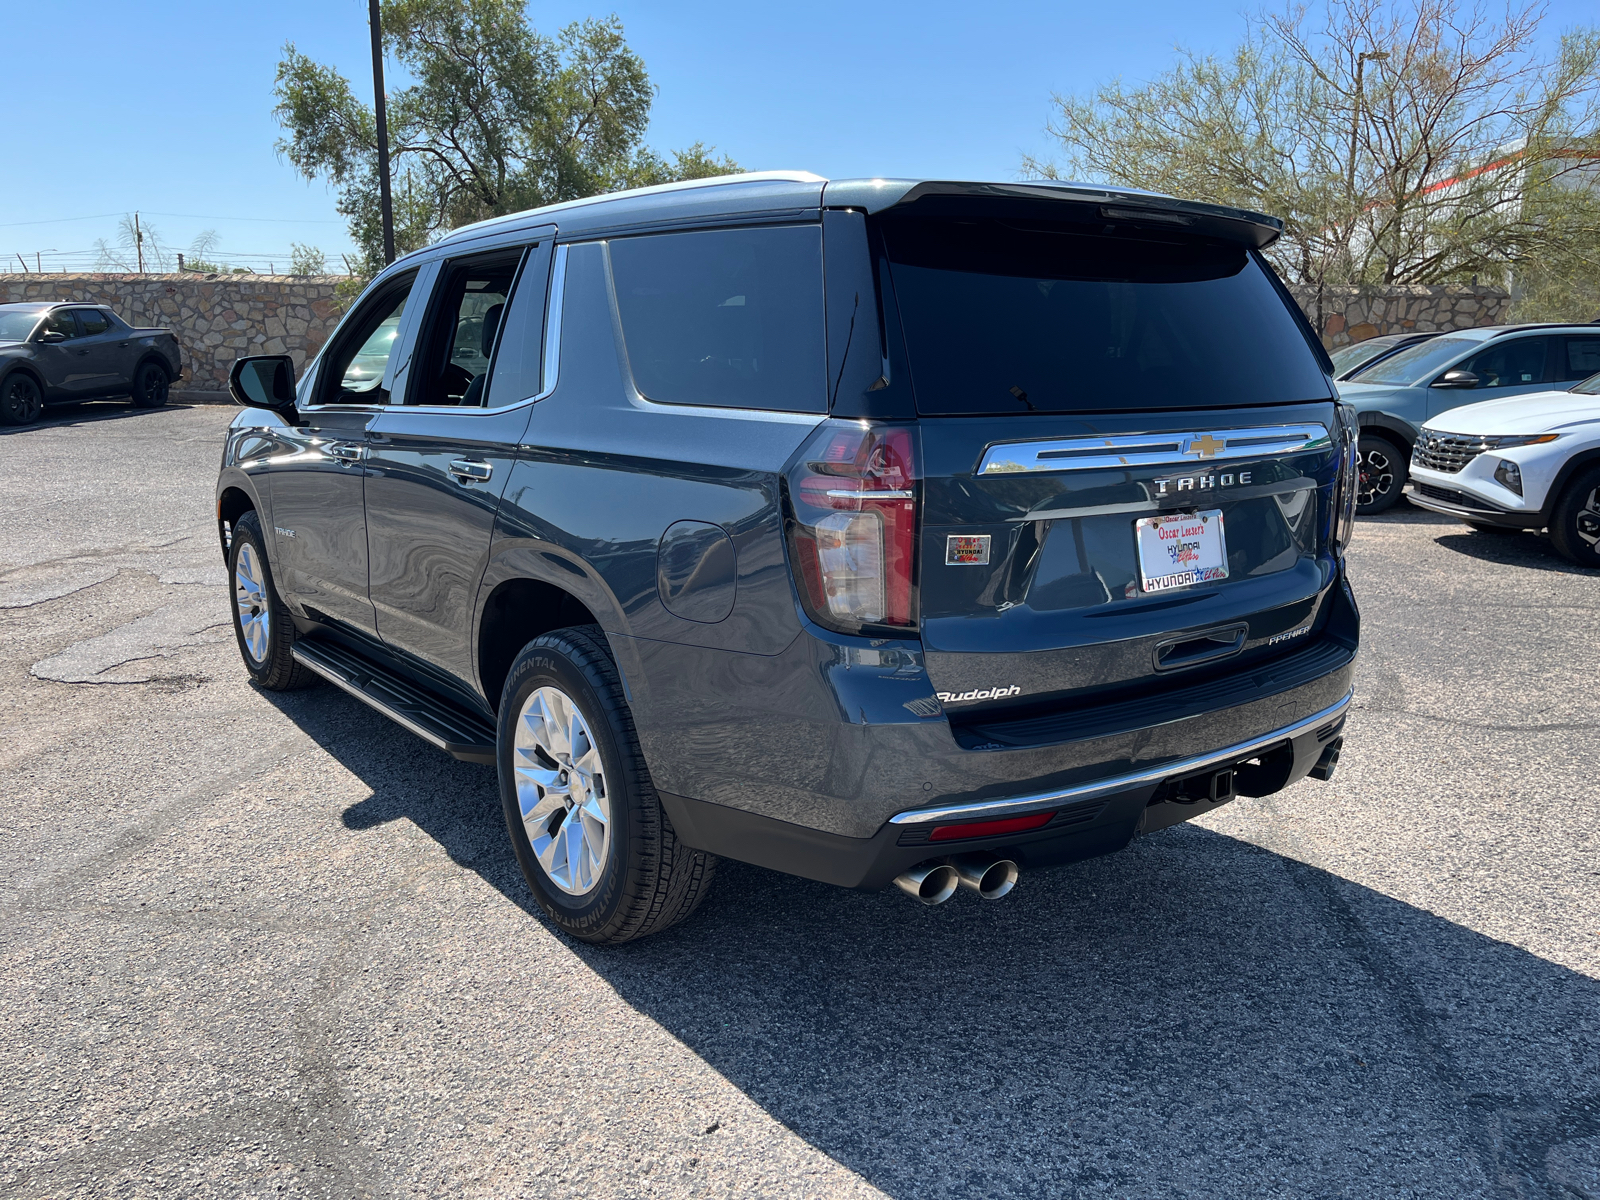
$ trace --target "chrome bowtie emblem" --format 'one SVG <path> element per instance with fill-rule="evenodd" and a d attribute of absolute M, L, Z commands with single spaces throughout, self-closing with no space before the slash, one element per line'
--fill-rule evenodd
<path fill-rule="evenodd" d="M 1188 439 L 1184 447 L 1184 453 L 1196 454 L 1203 459 L 1213 458 L 1216 454 L 1226 448 L 1227 444 L 1226 439 L 1217 439 L 1208 433 L 1200 437 Z"/>

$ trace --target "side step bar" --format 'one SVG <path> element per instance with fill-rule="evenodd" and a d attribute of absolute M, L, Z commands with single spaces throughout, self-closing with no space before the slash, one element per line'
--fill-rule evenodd
<path fill-rule="evenodd" d="M 311 640 L 295 643 L 292 656 L 303 665 L 429 743 L 459 760 L 492 765 L 496 762 L 496 729 L 486 717 L 472 712 L 335 642 Z"/>

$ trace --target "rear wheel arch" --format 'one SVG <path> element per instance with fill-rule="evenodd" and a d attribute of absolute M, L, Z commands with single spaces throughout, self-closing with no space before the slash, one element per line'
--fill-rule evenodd
<path fill-rule="evenodd" d="M 502 689 L 512 666 L 525 646 L 540 636 L 565 627 L 597 625 L 601 623 L 594 612 L 573 593 L 548 581 L 522 576 L 501 580 L 485 598 L 478 619 L 477 660 L 480 684 L 492 710 L 498 711 Z"/>

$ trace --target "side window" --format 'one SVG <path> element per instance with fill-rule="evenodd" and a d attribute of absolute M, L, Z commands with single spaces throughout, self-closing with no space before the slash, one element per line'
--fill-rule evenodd
<path fill-rule="evenodd" d="M 1547 338 L 1529 337 L 1504 341 L 1481 352 L 1460 366 L 1478 375 L 1478 388 L 1508 387 L 1541 382 L 1544 378 L 1544 366 Z"/>
<path fill-rule="evenodd" d="M 519 250 L 444 264 L 430 314 L 428 330 L 418 352 L 406 403 L 414 405 L 482 406 L 487 378 L 508 300 L 523 252 Z"/>
<path fill-rule="evenodd" d="M 80 335 L 72 310 L 53 310 L 45 320 L 41 328 L 41 332 L 53 332 L 63 334 L 67 339 L 76 338 Z"/>
<path fill-rule="evenodd" d="M 492 408 L 510 405 L 540 394 L 544 386 L 542 379 L 547 295 L 550 284 L 551 245 L 547 243 L 530 249 L 517 280 L 514 293 L 503 315 L 485 404 Z"/>
<path fill-rule="evenodd" d="M 92 309 L 78 309 L 76 314 L 84 336 L 92 336 L 104 333 L 110 328 L 110 322 L 102 311 Z"/>
<path fill-rule="evenodd" d="M 414 274 L 396 281 L 379 293 L 367 299 L 344 325 L 321 370 L 318 404 L 384 405 L 389 403 L 388 393 L 382 386 L 397 340 L 402 317 L 415 279 Z"/>
<path fill-rule="evenodd" d="M 611 241 L 609 251 L 624 339 L 636 386 L 644 396 L 657 402 L 818 413 L 825 411 L 827 394 L 820 225 L 770 227 L 648 235 Z"/>
<path fill-rule="evenodd" d="M 1551 372 L 1554 381 L 1573 382 L 1586 378 L 1600 371 L 1600 337 L 1580 336 L 1569 336 L 1564 339 L 1565 352 L 1555 365 L 1558 370 Z"/>

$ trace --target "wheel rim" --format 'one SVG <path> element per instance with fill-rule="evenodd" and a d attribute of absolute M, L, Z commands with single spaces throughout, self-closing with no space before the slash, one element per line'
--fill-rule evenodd
<path fill-rule="evenodd" d="M 9 418 L 16 423 L 26 424 L 37 418 L 42 407 L 42 401 L 31 380 L 24 378 L 13 379 L 5 388 L 4 407 Z"/>
<path fill-rule="evenodd" d="M 140 372 L 138 392 L 140 400 L 153 404 L 159 400 L 162 392 L 162 380 L 160 374 L 155 369 L 147 367 Z"/>
<path fill-rule="evenodd" d="M 1357 491 L 1358 505 L 1368 506 L 1388 496 L 1393 489 L 1395 478 L 1394 465 L 1388 454 L 1378 449 L 1358 450 L 1359 477 Z"/>
<path fill-rule="evenodd" d="M 550 881 L 565 893 L 579 897 L 593 890 L 602 879 L 611 841 L 611 812 L 600 752 L 586 720 L 574 701 L 557 687 L 541 687 L 529 695 L 518 716 L 513 750 L 515 785 L 524 827 L 534 854 Z"/>
<path fill-rule="evenodd" d="M 237 616 L 242 637 L 247 653 L 256 664 L 266 661 L 270 630 L 270 615 L 262 566 L 254 546 L 245 541 L 240 547 L 235 566 L 235 592 Z"/>
<path fill-rule="evenodd" d="M 1583 504 L 1574 517 L 1574 530 L 1581 542 L 1586 545 L 1591 552 L 1600 553 L 1600 487 L 1590 491 Z"/>

